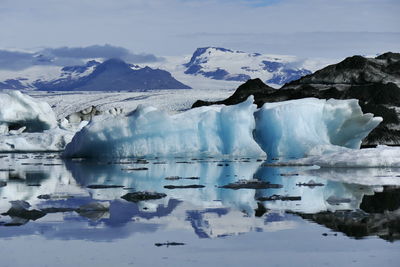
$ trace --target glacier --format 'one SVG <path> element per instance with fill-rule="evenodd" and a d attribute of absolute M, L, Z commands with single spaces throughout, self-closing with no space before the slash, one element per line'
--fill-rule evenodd
<path fill-rule="evenodd" d="M 327 100 L 312 98 L 273 103 L 265 103 L 259 110 L 254 103 L 254 99 L 251 95 L 247 100 L 239 104 L 230 106 L 219 105 L 197 108 L 177 114 L 169 115 L 152 107 L 139 106 L 135 111 L 124 117 L 108 117 L 100 116 L 92 120 L 89 124 L 76 134 L 63 153 L 64 157 L 126 157 L 159 156 L 171 157 L 176 156 L 236 156 L 301 157 L 309 155 L 337 151 L 344 147 L 356 149 L 360 147 L 362 139 L 383 120 L 379 117 L 373 117 L 373 114 L 363 114 L 357 100 Z"/>

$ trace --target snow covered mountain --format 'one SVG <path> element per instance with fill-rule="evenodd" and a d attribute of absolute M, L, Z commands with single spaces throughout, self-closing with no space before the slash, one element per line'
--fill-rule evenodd
<path fill-rule="evenodd" d="M 285 56 L 265 55 L 257 53 L 249 53 L 216 47 L 204 47 L 196 50 L 188 63 L 184 64 L 185 68 L 185 74 L 194 75 L 201 75 L 208 78 L 216 80 L 237 81 L 246 81 L 250 79 L 259 78 L 265 82 L 271 84 L 281 85 L 311 73 L 311 71 L 302 67 L 302 63 L 296 57 L 290 56 Z"/>
<path fill-rule="evenodd" d="M 119 59 L 109 59 L 101 63 L 101 62 L 94 60 L 87 61 L 85 65 L 67 66 L 63 67 L 48 65 L 36 65 L 21 71 L 9 71 L 0 73 L 0 77 L 4 81 L 0 81 L 0 89 L 36 90 L 55 91 L 115 91 L 138 90 L 165 89 L 190 89 L 190 87 L 176 80 L 169 72 L 159 69 L 153 69 L 149 67 L 141 67 L 136 65 L 129 64 Z"/>

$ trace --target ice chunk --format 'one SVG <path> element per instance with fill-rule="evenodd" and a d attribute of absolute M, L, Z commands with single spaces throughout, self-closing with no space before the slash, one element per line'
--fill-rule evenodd
<path fill-rule="evenodd" d="M 173 115 L 169 115 L 154 108 L 140 106 L 127 117 L 107 117 L 103 116 L 95 117 L 90 123 L 74 136 L 72 142 L 68 144 L 64 152 L 64 156 L 71 157 L 118 157 L 141 156 L 169 156 L 212 155 L 226 155 L 233 156 L 237 155 L 258 156 L 265 154 L 253 138 L 253 131 L 255 127 L 254 113 L 256 109 L 252 96 L 244 102 L 234 106 L 222 106 L 202 107 Z"/>
<path fill-rule="evenodd" d="M 328 151 L 336 151 L 340 149 L 338 146 L 351 148 L 359 148 L 361 144 L 362 139 L 383 120 L 379 117 L 375 117 L 371 114 L 364 114 L 358 104 L 358 100 L 327 100 L 312 98 L 305 98 L 303 99 L 271 103 L 265 103 L 260 110 L 255 113 L 256 123 L 255 138 L 265 152 L 270 157 L 280 156 L 295 157 L 300 157 L 311 154 L 319 154 Z"/>
<path fill-rule="evenodd" d="M 56 127 L 57 125 L 56 116 L 48 103 L 37 100 L 27 95 L 25 95 L 18 91 L 9 91 L 0 94 L 0 133 L 4 134 L 11 130 L 18 130 L 24 127 L 26 127 L 25 131 L 30 132 L 38 132 Z"/>
<path fill-rule="evenodd" d="M 288 163 L 301 164 L 308 164 L 317 165 L 321 167 L 400 167 L 400 148 L 398 147 L 378 146 L 377 148 L 361 149 L 362 150 L 354 149 L 342 149 L 338 152 L 334 152 L 318 156 L 315 156 L 297 160 L 291 161 Z"/>

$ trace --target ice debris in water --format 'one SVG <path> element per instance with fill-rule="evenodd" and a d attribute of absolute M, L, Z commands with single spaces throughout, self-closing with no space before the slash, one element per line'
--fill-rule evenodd
<path fill-rule="evenodd" d="M 270 157 L 279 156 L 289 156 L 300 157 L 311 154 L 318 154 L 328 151 L 336 151 L 342 147 L 359 148 L 363 138 L 383 120 L 370 114 L 363 114 L 357 100 L 325 100 L 312 98 L 265 104 L 258 111 L 251 95 L 247 100 L 239 104 L 231 106 L 220 105 L 216 106 L 201 107 L 177 114 L 170 115 L 151 107 L 140 106 L 128 116 L 119 118 L 103 117 L 94 118 L 90 123 L 74 136 L 72 142 L 67 145 L 64 156 L 69 157 L 107 157 L 201 155 L 227 156 L 258 156 L 266 154 Z"/>
<path fill-rule="evenodd" d="M 400 149 L 397 147 L 392 147 L 380 145 L 376 148 L 371 148 L 358 150 L 350 149 L 343 148 L 336 152 L 329 153 L 322 155 L 309 157 L 291 161 L 287 162 L 290 164 L 303 164 L 316 165 L 327 168 L 334 167 L 346 168 L 350 167 L 354 168 L 359 167 L 400 167 Z"/>

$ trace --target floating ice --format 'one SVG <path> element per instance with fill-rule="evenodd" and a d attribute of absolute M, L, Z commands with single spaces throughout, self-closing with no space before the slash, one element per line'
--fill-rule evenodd
<path fill-rule="evenodd" d="M 317 165 L 321 167 L 353 167 L 351 168 L 360 167 L 400 167 L 400 147 L 379 146 L 376 148 L 371 148 L 358 150 L 350 149 L 341 149 L 340 151 L 329 153 L 322 155 L 309 157 L 301 159 L 290 161 L 287 163 L 300 164 L 306 164 Z"/>
<path fill-rule="evenodd" d="M 9 133 L 10 130 L 17 130 L 16 134 L 23 131 L 28 132 L 38 132 L 56 127 L 57 125 L 56 116 L 48 103 L 37 100 L 27 95 L 25 95 L 18 91 L 9 91 L 0 94 L 0 134 L 4 134 Z"/>
<path fill-rule="evenodd" d="M 335 100 L 333 99 L 327 100 L 312 98 L 303 99 L 272 103 L 265 103 L 260 110 L 255 113 L 256 122 L 255 137 L 257 141 L 269 157 L 281 156 L 294 157 L 300 157 L 311 154 L 319 154 L 329 151 L 336 151 L 341 149 L 337 146 L 358 149 L 362 141 L 383 119 L 379 117 L 373 117 L 373 114 L 363 114 L 357 100 Z"/>
<path fill-rule="evenodd" d="M 266 155 L 253 138 L 253 131 L 255 127 L 254 113 L 257 107 L 253 103 L 253 96 L 246 101 L 234 106 L 222 106 L 202 107 L 173 115 L 169 115 L 154 108 L 139 106 L 130 116 L 117 118 L 103 117 L 94 118 L 88 125 L 75 135 L 71 143 L 67 145 L 63 155 L 69 157 L 118 157 L 141 156 L 166 156 L 223 155 L 236 156 L 240 155 L 253 156 Z"/>

